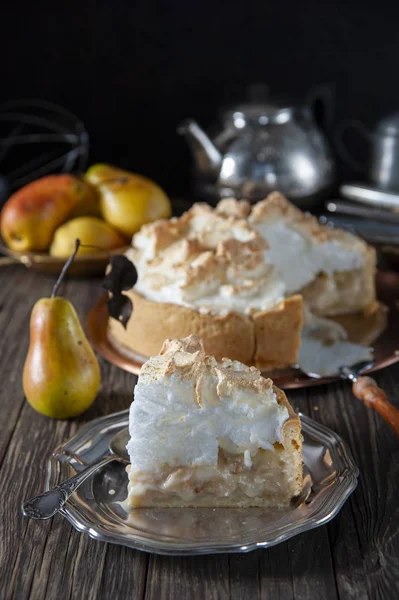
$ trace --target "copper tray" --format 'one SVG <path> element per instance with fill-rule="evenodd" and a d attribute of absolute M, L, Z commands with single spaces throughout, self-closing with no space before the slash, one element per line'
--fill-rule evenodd
<path fill-rule="evenodd" d="M 48 252 L 17 252 L 9 249 L 0 236 L 0 253 L 6 254 L 6 257 L 0 257 L 0 267 L 21 263 L 28 268 L 51 275 L 58 275 L 67 259 L 50 256 Z M 77 255 L 68 270 L 68 274 L 74 276 L 103 275 L 109 260 L 109 254 L 124 254 L 128 246 L 104 252 L 99 251 L 83 255 Z"/>
<path fill-rule="evenodd" d="M 384 304 L 389 308 L 388 317 L 388 325 L 382 333 L 374 343 L 375 364 L 369 372 L 376 371 L 399 361 L 399 274 L 388 271 L 378 272 L 376 279 L 377 296 L 380 302 Z M 92 344 L 99 354 L 113 364 L 131 373 L 138 374 L 146 358 L 129 350 L 123 351 L 117 349 L 111 342 L 107 334 L 108 311 L 107 306 L 107 297 L 103 297 L 90 311 L 87 322 L 87 331 Z M 318 385 L 337 380 L 338 378 L 311 379 L 294 368 L 291 368 L 271 373 L 264 373 L 265 376 L 271 376 L 275 384 L 282 389 L 290 389 Z"/>

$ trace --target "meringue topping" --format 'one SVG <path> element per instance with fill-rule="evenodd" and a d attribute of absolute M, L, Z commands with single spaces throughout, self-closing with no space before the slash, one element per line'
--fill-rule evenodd
<path fill-rule="evenodd" d="M 233 310 L 244 313 L 249 313 L 255 310 L 266 310 L 284 298 L 285 286 L 281 279 L 277 277 L 274 267 L 265 260 L 265 251 L 268 247 L 266 240 L 248 224 L 247 220 L 215 210 L 204 204 L 196 204 L 180 218 L 157 222 L 143 227 L 133 238 L 133 247 L 127 254 L 135 264 L 139 274 L 136 290 L 150 300 L 180 304 L 212 311 Z"/>
<path fill-rule="evenodd" d="M 149 300 L 174 303 L 214 312 L 235 311 L 248 314 L 271 308 L 287 296 L 300 291 L 321 273 L 331 276 L 336 272 L 350 271 L 363 266 L 367 249 L 366 243 L 349 233 L 320 225 L 314 217 L 299 210 L 278 193 L 274 193 L 251 208 L 248 202 L 231 198 L 222 200 L 215 209 L 206 204 L 196 204 L 181 217 L 146 225 L 133 237 L 133 247 L 126 253 L 136 265 L 139 276 L 135 289 Z"/>
<path fill-rule="evenodd" d="M 260 448 L 273 450 L 273 444 L 282 440 L 282 427 L 289 417 L 288 409 L 277 402 L 271 380 L 263 378 L 257 369 L 229 359 L 218 362 L 214 357 L 206 355 L 202 342 L 198 336 L 192 335 L 182 340 L 166 341 L 159 355 L 148 360 L 142 367 L 130 411 L 130 440 L 127 447 L 133 472 L 156 472 L 166 464 L 171 467 L 217 465 L 219 449 L 244 456 L 247 465 Z"/>
<path fill-rule="evenodd" d="M 289 202 L 280 194 L 276 192 L 271 194 L 264 200 L 255 205 L 248 220 L 251 226 L 259 232 L 268 242 L 269 247 L 265 252 L 265 259 L 275 266 L 285 285 L 287 294 L 291 294 L 299 291 L 315 279 L 321 272 L 330 276 L 337 272 L 349 271 L 363 267 L 368 245 L 359 238 L 343 230 L 333 229 L 319 223 L 315 217 L 303 212 Z"/>

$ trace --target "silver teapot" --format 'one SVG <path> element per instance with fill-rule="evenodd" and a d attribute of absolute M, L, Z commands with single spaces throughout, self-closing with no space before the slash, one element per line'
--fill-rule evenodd
<path fill-rule="evenodd" d="M 333 157 L 327 139 L 313 117 L 316 101 L 325 101 L 325 95 L 317 95 L 317 89 L 304 106 L 279 105 L 255 100 L 222 111 L 222 125 L 212 138 L 191 118 L 178 125 L 178 133 L 184 136 L 190 146 L 195 164 L 194 175 L 195 193 L 211 202 L 232 195 L 255 202 L 277 189 L 302 208 L 308 208 L 315 204 L 319 198 L 326 194 L 334 182 L 335 168 Z"/>

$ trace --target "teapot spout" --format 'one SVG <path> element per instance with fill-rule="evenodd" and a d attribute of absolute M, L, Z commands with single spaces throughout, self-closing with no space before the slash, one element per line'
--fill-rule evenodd
<path fill-rule="evenodd" d="M 178 134 L 183 135 L 187 141 L 192 152 L 196 167 L 198 171 L 209 178 L 216 179 L 219 174 L 222 162 L 222 154 L 207 135 L 201 128 L 195 120 L 187 119 L 178 126 L 177 130 Z"/>

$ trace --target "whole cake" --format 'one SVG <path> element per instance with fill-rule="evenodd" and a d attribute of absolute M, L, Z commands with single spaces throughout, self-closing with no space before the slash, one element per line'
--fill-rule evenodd
<path fill-rule="evenodd" d="M 219 359 L 225 356 L 262 369 L 274 369 L 295 363 L 301 338 L 304 313 L 308 323 L 314 318 L 332 318 L 354 313 L 372 314 L 377 308 L 375 293 L 375 250 L 361 239 L 347 232 L 320 225 L 316 219 L 295 207 L 277 192 L 252 207 L 245 201 L 227 199 L 220 202 L 215 209 L 205 204 L 196 204 L 181 217 L 158 221 L 142 228 L 133 238 L 127 257 L 133 261 L 138 271 L 138 281 L 134 289 L 127 292 L 133 302 L 134 310 L 125 329 L 117 320 L 110 319 L 108 332 L 112 342 L 124 351 L 129 350 L 147 357 L 158 353 L 165 339 L 197 333 L 202 339 L 207 352 Z"/>
<path fill-rule="evenodd" d="M 167 340 L 159 355 L 152 358 L 143 365 L 134 392 L 134 401 L 131 406 L 129 424 L 130 440 L 127 447 L 130 457 L 128 493 L 127 503 L 131 508 L 163 506 L 170 507 L 270 506 L 283 507 L 302 492 L 302 441 L 300 421 L 288 402 L 283 392 L 274 387 L 270 379 L 264 379 L 257 369 L 229 359 L 219 361 L 205 353 L 203 344 L 197 336 L 193 335 L 181 340 Z"/>

